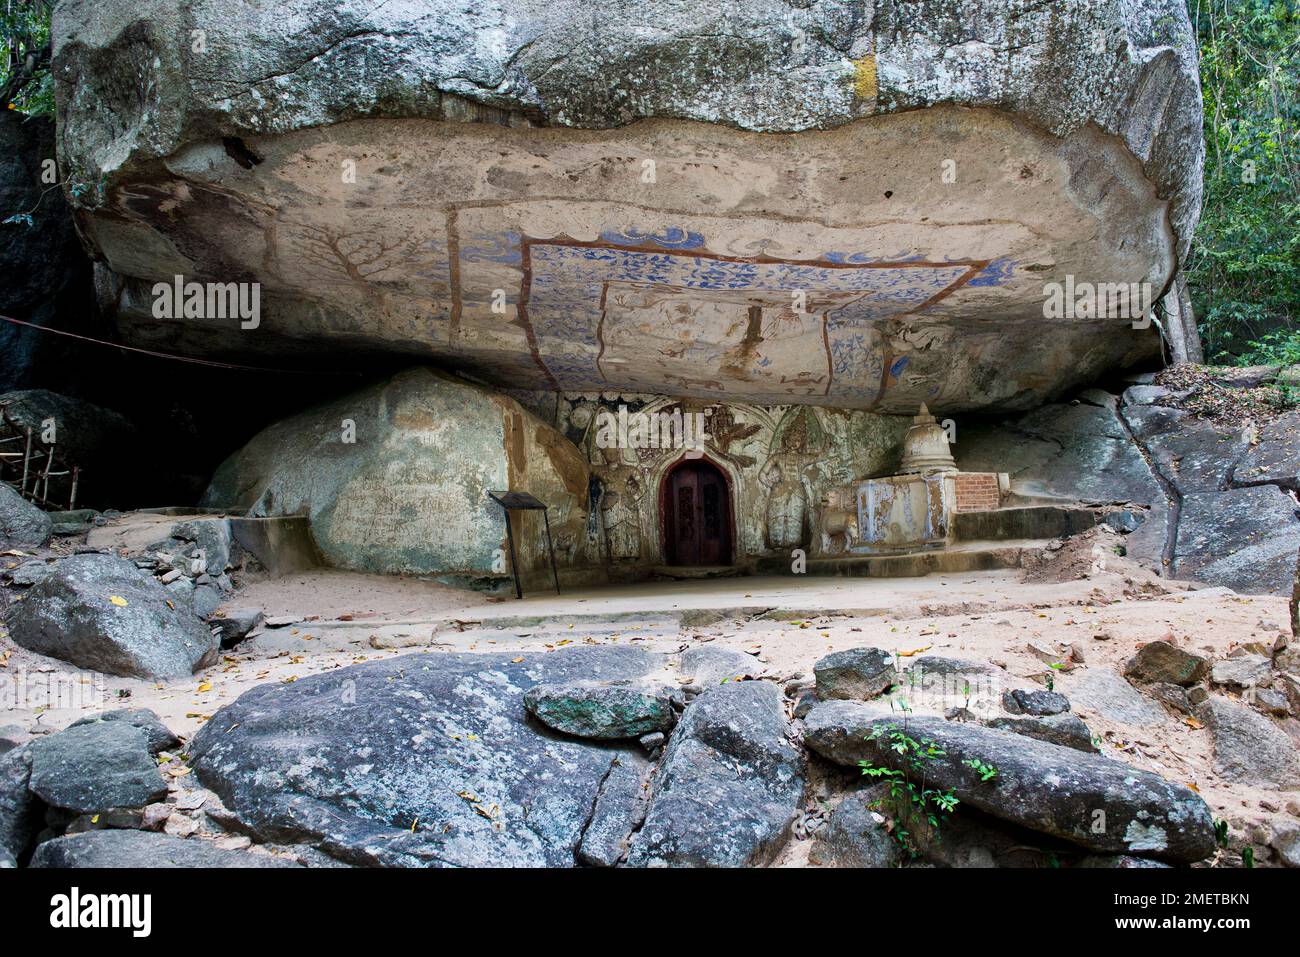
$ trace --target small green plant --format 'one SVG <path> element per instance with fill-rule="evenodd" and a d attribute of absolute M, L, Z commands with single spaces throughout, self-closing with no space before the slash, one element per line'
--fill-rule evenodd
<path fill-rule="evenodd" d="M 1229 825 L 1225 820 L 1219 819 L 1213 819 L 1213 825 L 1214 833 L 1216 842 L 1220 848 L 1226 849 L 1228 845 L 1229 833 Z"/>
<path fill-rule="evenodd" d="M 912 737 L 906 724 L 874 724 L 866 739 L 875 742 L 879 749 L 893 752 L 898 757 L 895 763 L 902 767 L 891 767 L 864 760 L 857 762 L 864 775 L 887 782 L 889 786 L 888 800 L 895 819 L 893 837 L 912 858 L 919 856 L 920 851 L 912 834 L 919 823 L 927 826 L 937 844 L 941 839 L 943 815 L 952 813 L 960 802 L 953 789 L 942 789 L 930 786 L 927 773 L 929 763 L 947 756 L 947 752 L 931 739 Z M 973 757 L 961 762 L 979 773 L 982 783 L 991 780 L 998 774 L 996 767 Z M 907 715 L 911 710 L 905 701 L 899 700 L 896 705 Z"/>
<path fill-rule="evenodd" d="M 975 758 L 965 759 L 960 763 L 970 768 L 980 775 L 981 782 L 986 782 L 996 777 L 998 773 L 996 766 L 987 763 Z"/>
<path fill-rule="evenodd" d="M 937 838 L 941 827 L 940 814 L 951 813 L 959 802 L 952 790 L 943 791 L 927 786 L 926 764 L 947 754 L 933 740 L 913 738 L 904 727 L 894 724 L 874 725 L 867 737 L 879 747 L 896 753 L 902 766 L 898 769 L 877 765 L 869 761 L 858 761 L 864 775 L 887 781 L 889 785 L 889 798 L 896 820 L 892 835 L 911 857 L 919 856 L 919 849 L 912 838 L 912 829 L 919 819 L 930 826 Z M 900 706 L 907 711 L 906 703 L 901 701 Z"/>
<path fill-rule="evenodd" d="M 1244 867 L 1248 869 L 1253 869 L 1255 865 L 1254 854 L 1254 849 L 1250 846 L 1246 846 L 1242 852 L 1242 862 Z"/>

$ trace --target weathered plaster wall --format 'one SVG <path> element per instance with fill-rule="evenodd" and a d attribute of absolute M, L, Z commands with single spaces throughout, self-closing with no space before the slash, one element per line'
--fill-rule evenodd
<path fill-rule="evenodd" d="M 736 402 L 714 403 L 641 394 L 516 392 L 511 395 L 560 429 L 583 453 L 600 485 L 599 513 L 588 524 L 588 534 L 616 574 L 664 563 L 659 496 L 664 474 L 687 454 L 681 449 L 601 448 L 597 441 L 600 409 L 615 413 L 622 404 L 632 413 L 710 412 L 706 417 L 710 437 L 703 454 L 726 474 L 731 488 L 739 561 L 767 555 L 788 555 L 794 547 L 804 547 L 810 556 L 820 553 L 814 529 L 823 496 L 832 489 L 868 477 L 890 473 L 897 467 L 903 437 L 911 421 L 908 417 L 794 405 L 760 406 Z"/>

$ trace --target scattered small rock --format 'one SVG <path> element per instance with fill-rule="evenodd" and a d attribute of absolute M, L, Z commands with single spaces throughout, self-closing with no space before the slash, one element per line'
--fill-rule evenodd
<path fill-rule="evenodd" d="M 814 667 L 817 695 L 823 701 L 836 699 L 869 700 L 888 690 L 898 679 L 891 654 L 883 649 L 871 647 L 861 647 L 833 653 L 817 661 Z"/>
<path fill-rule="evenodd" d="M 694 676 L 694 683 L 702 688 L 715 686 L 725 681 L 746 677 L 756 677 L 763 673 L 761 665 L 752 657 L 735 650 L 704 645 L 690 648 L 681 654 L 681 669 L 683 674 Z"/>
<path fill-rule="evenodd" d="M 219 629 L 219 640 L 222 648 L 230 648 L 242 641 L 265 620 L 261 609 L 251 608 L 233 608 L 225 611 L 222 615 L 210 618 L 209 623 Z"/>
<path fill-rule="evenodd" d="M 1272 665 L 1270 658 L 1247 652 L 1242 652 L 1214 662 L 1211 673 L 1211 680 L 1214 684 L 1242 688 L 1266 686 L 1271 681 Z"/>
<path fill-rule="evenodd" d="M 1070 711 L 1070 701 L 1062 694 L 1050 691 L 1015 689 L 1004 693 L 1002 697 L 1003 708 L 1012 714 L 1019 715 L 1044 716 L 1061 714 Z"/>
<path fill-rule="evenodd" d="M 1124 675 L 1132 681 L 1145 684 L 1159 682 L 1186 687 L 1203 680 L 1209 669 L 1209 661 L 1205 657 L 1185 651 L 1164 640 L 1155 640 L 1143 645 L 1125 667 Z"/>

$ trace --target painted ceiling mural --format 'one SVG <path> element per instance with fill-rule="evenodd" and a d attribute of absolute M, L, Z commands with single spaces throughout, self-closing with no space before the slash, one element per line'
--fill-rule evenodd
<path fill-rule="evenodd" d="M 454 322 L 452 347 L 473 351 L 473 325 L 490 328 L 504 310 L 526 338 L 533 362 L 549 387 L 564 390 L 613 388 L 704 397 L 725 395 L 765 403 L 798 401 L 859 406 L 877 406 L 890 386 L 905 375 L 913 355 L 947 336 L 943 325 L 925 326 L 924 310 L 964 287 L 998 286 L 1012 274 L 1015 264 L 1003 259 L 931 261 L 916 255 L 873 257 L 846 247 L 812 251 L 806 241 L 787 253 L 771 236 L 783 233 L 778 224 L 761 223 L 762 238 L 738 254 L 736 220 L 727 219 L 725 252 L 712 248 L 703 231 L 683 226 L 600 228 L 595 239 L 575 239 L 566 232 L 538 237 L 536 228 L 467 234 L 465 226 L 484 210 L 463 210 L 448 232 L 461 237 L 449 253 Z"/>

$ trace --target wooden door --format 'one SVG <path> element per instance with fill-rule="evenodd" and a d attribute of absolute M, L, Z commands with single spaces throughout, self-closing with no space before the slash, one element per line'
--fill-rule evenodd
<path fill-rule="evenodd" d="M 717 467 L 704 460 L 687 460 L 673 470 L 665 479 L 664 495 L 665 553 L 668 564 L 682 566 L 730 564 L 731 560 L 731 521 L 727 480 Z"/>

